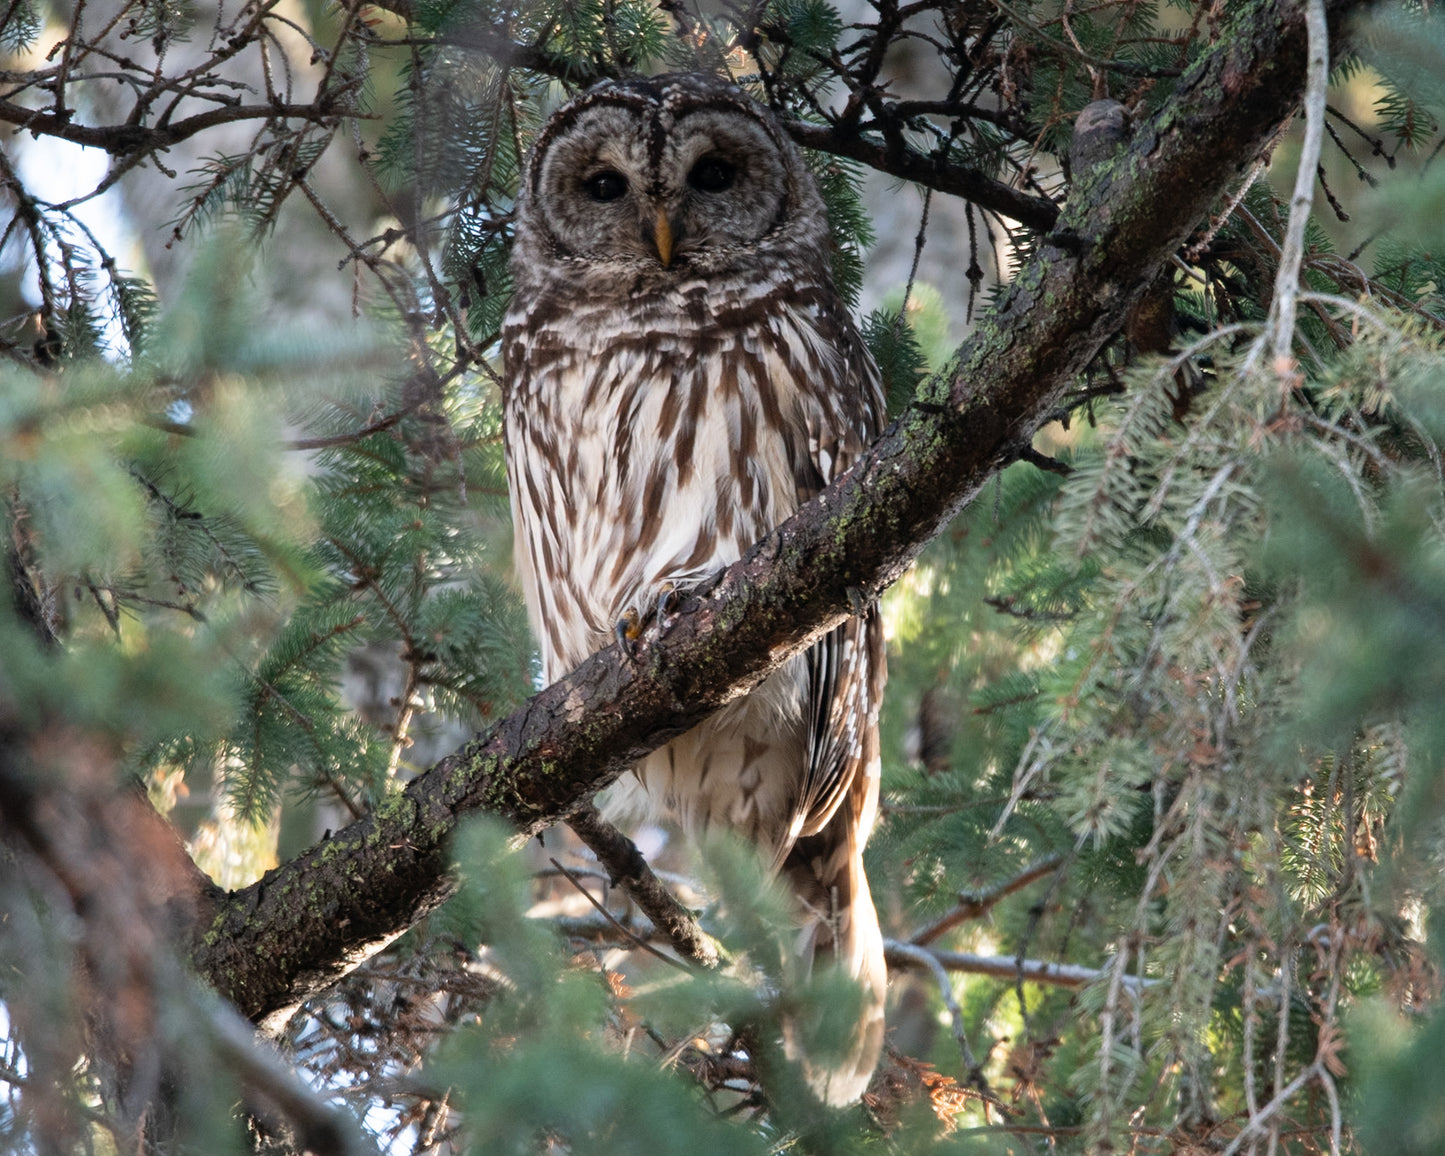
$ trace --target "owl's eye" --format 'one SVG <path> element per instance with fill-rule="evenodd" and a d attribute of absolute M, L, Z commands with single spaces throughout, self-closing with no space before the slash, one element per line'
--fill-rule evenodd
<path fill-rule="evenodd" d="M 609 202 L 617 200 L 626 194 L 628 187 L 627 179 L 621 174 L 612 170 L 603 170 L 583 180 L 583 187 L 589 197 L 597 202 Z"/>
<path fill-rule="evenodd" d="M 687 179 L 690 186 L 702 192 L 715 193 L 723 191 L 731 187 L 734 181 L 736 170 L 732 164 L 718 156 L 707 156 L 699 160 L 689 173 Z"/>

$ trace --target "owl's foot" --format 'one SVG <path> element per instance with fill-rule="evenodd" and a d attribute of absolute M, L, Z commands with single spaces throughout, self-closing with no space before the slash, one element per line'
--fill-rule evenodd
<path fill-rule="evenodd" d="M 635 643 L 640 638 L 650 621 L 661 621 L 664 615 L 671 613 L 681 604 L 681 590 L 675 582 L 666 581 L 659 586 L 653 606 L 645 613 L 634 607 L 628 607 L 614 625 L 614 635 L 621 648 L 631 657 L 635 657 Z"/>
<path fill-rule="evenodd" d="M 643 621 L 641 616 L 635 608 L 629 607 L 614 625 L 614 635 L 622 650 L 630 657 L 635 657 L 634 644 L 643 631 Z"/>

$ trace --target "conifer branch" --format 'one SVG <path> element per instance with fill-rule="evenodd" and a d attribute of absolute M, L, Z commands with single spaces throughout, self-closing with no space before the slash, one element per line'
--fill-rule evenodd
<path fill-rule="evenodd" d="M 926 948 L 888 939 L 885 943 L 885 957 L 890 967 L 909 966 L 929 971 L 934 977 L 942 1000 L 949 1013 L 951 1032 L 960 1050 L 965 1068 L 971 1080 L 979 1078 L 979 1066 L 967 1038 L 963 1012 L 958 1002 L 949 975 L 938 954 Z"/>
<path fill-rule="evenodd" d="M 307 438 L 293 439 L 286 443 L 286 448 L 295 451 L 311 451 L 352 445 L 378 433 L 390 429 L 410 415 L 415 409 L 417 405 L 410 405 L 376 419 L 361 428 L 345 433 Z"/>
<path fill-rule="evenodd" d="M 453 889 L 446 844 L 464 814 L 484 810 L 510 821 L 520 841 L 537 835 L 642 757 L 747 691 L 846 617 L 859 600 L 875 598 L 1029 436 L 1103 346 L 1236 172 L 1250 166 L 1297 104 L 1305 73 L 1306 33 L 1301 3 L 1279 0 L 1261 6 L 1210 53 L 1192 65 L 1174 102 L 1137 128 L 1127 148 L 1085 188 L 1064 215 L 1068 241 L 1047 236 L 961 352 L 953 376 L 930 383 L 856 466 L 648 632 L 630 655 L 616 647 L 600 652 L 460 751 L 442 760 L 367 817 L 224 900 L 210 928 L 199 928 L 192 958 L 201 973 L 255 1020 L 279 1013 L 326 985 L 440 903 Z M 1332 20 L 1363 6 L 1355 0 L 1331 0 Z"/>
<path fill-rule="evenodd" d="M 1325 121 L 1326 94 L 1329 78 L 1329 36 L 1323 0 L 1308 0 L 1309 62 L 1304 103 L 1306 124 L 1284 243 L 1282 248 L 1271 317 L 1272 333 L 1272 352 L 1277 372 L 1287 373 L 1293 362 L 1292 352 L 1301 267 L 1304 255 L 1306 227 L 1310 218 Z"/>
<path fill-rule="evenodd" d="M 197 134 L 220 126 L 244 121 L 296 119 L 322 124 L 332 124 L 344 116 L 362 116 L 358 112 L 327 100 L 312 104 L 227 104 L 165 125 L 149 126 L 129 123 L 110 125 L 86 125 L 59 114 L 31 109 L 0 98 L 0 121 L 39 136 L 51 136 L 84 146 L 98 148 L 114 156 L 141 154 L 169 148 Z"/>
<path fill-rule="evenodd" d="M 686 959 L 702 967 L 713 968 L 720 962 L 717 944 L 698 924 L 695 918 L 657 877 L 633 842 L 600 814 L 589 801 L 568 816 L 567 823 L 606 867 L 612 884 L 622 887 L 678 952 Z"/>
<path fill-rule="evenodd" d="M 885 140 L 874 140 L 851 121 L 827 125 L 792 119 L 785 124 L 791 136 L 805 147 L 863 163 L 871 168 L 937 191 L 959 196 L 985 209 L 1017 221 L 1036 232 L 1047 232 L 1058 218 L 1058 208 L 1047 198 L 1023 192 L 979 169 L 920 152 L 908 144 L 902 129 L 907 118 L 928 113 L 946 113 L 965 118 L 998 119 L 988 110 L 971 110 L 949 102 L 938 104 L 899 101 L 887 106 Z M 617 73 L 581 63 L 537 46 L 514 41 L 504 26 L 450 29 L 430 39 L 409 38 L 395 43 L 439 43 L 479 51 L 505 67 L 522 69 L 554 78 L 581 90 Z M 378 5 L 408 20 L 414 15 L 414 5 L 408 0 L 386 0 Z M 881 28 L 875 41 L 885 50 L 893 39 Z"/>
<path fill-rule="evenodd" d="M 890 967 L 919 968 L 935 972 L 939 970 L 987 976 L 1000 979 L 1038 983 L 1073 988 L 1082 987 L 1108 975 L 1107 971 L 1083 966 L 1008 956 L 991 956 L 943 950 L 894 940 L 885 940 L 885 957 Z M 1122 986 L 1135 991 L 1149 983 L 1136 976 L 1123 976 Z"/>
<path fill-rule="evenodd" d="M 894 939 L 884 939 L 885 957 L 890 969 L 928 971 L 936 977 L 941 973 L 971 974 L 1015 982 L 1020 981 L 1073 989 L 1085 986 L 1111 974 L 1108 970 L 1045 960 L 947 950 Z M 633 941 L 668 942 L 667 937 L 654 925 L 642 922 L 630 925 L 605 912 L 606 918 L 597 915 L 581 917 L 555 917 L 550 922 L 570 938 L 615 943 L 619 934 Z M 1134 993 L 1159 982 L 1126 974 L 1121 979 L 1122 988 Z"/>
<path fill-rule="evenodd" d="M 1063 861 L 1062 856 L 1054 855 L 1039 861 L 1012 878 L 986 891 L 978 893 L 959 893 L 957 906 L 911 936 L 908 942 L 917 946 L 927 946 L 959 924 L 985 917 L 998 902 L 1058 868 Z"/>
<path fill-rule="evenodd" d="M 837 126 L 824 126 L 796 120 L 787 123 L 788 132 L 800 145 L 860 162 L 874 169 L 936 191 L 961 197 L 985 209 L 1019 222 L 1035 232 L 1046 232 L 1053 227 L 1059 216 L 1059 208 L 1047 198 L 1023 192 L 976 169 L 919 152 L 905 144 L 900 131 L 896 140 L 874 141 L 859 130 Z"/>

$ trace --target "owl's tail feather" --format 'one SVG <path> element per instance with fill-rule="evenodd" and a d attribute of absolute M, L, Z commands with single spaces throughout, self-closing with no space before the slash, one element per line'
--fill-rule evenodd
<path fill-rule="evenodd" d="M 784 1046 L 788 1057 L 801 1065 L 806 1082 L 824 1104 L 843 1107 L 859 1100 L 867 1088 L 880 1057 L 884 1040 L 884 1007 L 888 980 L 883 941 L 863 866 L 862 849 L 855 837 L 851 815 L 839 814 L 819 834 L 800 839 L 784 861 L 782 872 L 800 901 L 802 924 L 798 944 L 802 964 L 814 971 L 833 965 L 862 988 L 863 1001 L 859 1019 L 841 1055 L 811 1058 L 799 1043 L 797 1025 L 784 1023 Z"/>

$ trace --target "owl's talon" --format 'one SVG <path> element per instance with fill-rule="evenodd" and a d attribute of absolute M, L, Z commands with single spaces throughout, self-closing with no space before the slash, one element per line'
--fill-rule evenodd
<path fill-rule="evenodd" d="M 643 629 L 643 621 L 641 615 L 633 608 L 628 608 L 614 625 L 614 634 L 618 643 L 626 654 L 630 657 L 635 656 L 635 642 L 641 636 Z"/>
<path fill-rule="evenodd" d="M 616 641 L 629 656 L 634 656 L 636 642 L 643 634 L 648 622 L 661 622 L 665 615 L 671 614 L 681 605 L 682 591 L 674 581 L 665 581 L 658 586 L 650 614 L 644 616 L 636 607 L 628 607 L 614 625 L 613 631 Z"/>

